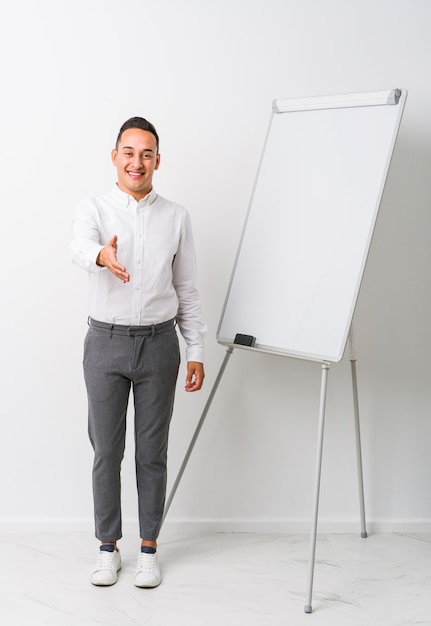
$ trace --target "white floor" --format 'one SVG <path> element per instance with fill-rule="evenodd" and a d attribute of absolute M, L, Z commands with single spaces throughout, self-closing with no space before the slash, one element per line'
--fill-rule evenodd
<path fill-rule="evenodd" d="M 175 534 L 163 533 L 159 541 L 159 555 L 163 578 L 161 586 L 155 589 L 138 589 L 132 584 L 138 541 L 128 534 L 120 542 L 123 564 L 117 584 L 108 588 L 94 587 L 88 582 L 98 545 L 90 533 L 38 533 L 22 536 L 10 532 L 0 539 L 1 560 L 0 581 L 0 623 L 4 626 L 182 626 L 261 626 L 280 625 L 335 626 L 431 624 L 431 534 L 370 534 L 367 540 L 352 534 L 318 534 L 311 615 L 304 612 L 308 573 L 309 539 L 307 535 L 266 535 L 247 533 Z"/>

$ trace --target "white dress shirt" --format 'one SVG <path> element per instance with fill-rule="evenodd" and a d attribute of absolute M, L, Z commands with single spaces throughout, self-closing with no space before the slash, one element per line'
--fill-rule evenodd
<path fill-rule="evenodd" d="M 116 185 L 110 194 L 89 198 L 77 204 L 74 210 L 73 221 L 72 261 L 89 273 L 89 314 L 92 318 L 103 322 L 126 325 L 152 325 L 176 318 L 180 331 L 186 342 L 186 361 L 204 362 L 204 344 L 207 328 L 202 319 L 197 283 L 195 253 L 190 218 L 185 208 L 161 197 L 153 190 L 138 202 L 130 195 L 122 191 Z M 97 265 L 96 260 L 100 251 L 115 234 L 118 238 L 117 259 L 130 275 L 130 282 L 124 283 L 107 269 Z"/>

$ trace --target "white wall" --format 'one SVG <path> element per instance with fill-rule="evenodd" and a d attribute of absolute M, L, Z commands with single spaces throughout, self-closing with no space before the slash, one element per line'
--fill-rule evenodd
<path fill-rule="evenodd" d="M 206 388 L 199 394 L 184 394 L 182 368 L 171 435 L 169 470 L 172 485 L 226 351 L 214 339 L 269 120 L 272 99 L 403 87 L 410 91 L 355 317 L 367 519 L 372 529 L 431 529 L 431 458 L 430 310 L 431 224 L 430 199 L 431 82 L 429 78 L 431 4 L 426 0 L 172 0 L 77 0 L 67 4 L 54 0 L 24 1 L 3 7 L 0 21 L 1 87 L 1 279 L 2 431 L 0 440 L 1 494 L 0 524 L 5 528 L 44 527 L 92 528 L 91 452 L 86 433 L 86 401 L 81 369 L 82 340 L 86 329 L 86 276 L 69 261 L 71 206 L 85 195 L 106 192 L 116 179 L 109 155 L 120 124 L 131 115 L 143 115 L 154 122 L 161 136 L 162 164 L 154 182 L 159 193 L 187 205 L 192 216 L 196 240 L 202 301 L 209 328 Z M 170 512 L 171 528 L 180 522 L 221 529 L 308 530 L 314 485 L 320 365 L 237 350 L 232 356 Z M 345 359 L 330 370 L 319 520 L 333 529 L 356 527 L 359 520 L 349 360 Z M 125 523 L 134 529 L 136 510 L 131 434 L 123 470 Z"/>

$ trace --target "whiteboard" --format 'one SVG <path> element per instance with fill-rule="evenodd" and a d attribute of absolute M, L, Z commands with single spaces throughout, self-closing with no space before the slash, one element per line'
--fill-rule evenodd
<path fill-rule="evenodd" d="M 240 348 L 235 342 L 236 333 L 255 337 L 255 346 L 248 350 L 258 350 L 311 360 L 337 362 L 343 356 L 389 166 L 407 94 L 406 90 L 396 89 L 390 91 L 274 101 L 269 128 L 248 212 L 217 332 L 217 342 Z"/>

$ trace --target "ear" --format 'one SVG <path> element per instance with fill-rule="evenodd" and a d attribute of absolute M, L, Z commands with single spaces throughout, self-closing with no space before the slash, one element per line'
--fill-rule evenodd
<path fill-rule="evenodd" d="M 154 169 L 157 170 L 159 168 L 161 156 L 159 152 L 156 157 L 156 161 Z"/>
<path fill-rule="evenodd" d="M 113 165 L 116 165 L 116 160 L 118 153 L 117 149 L 113 149 L 111 152 L 111 158 Z"/>

